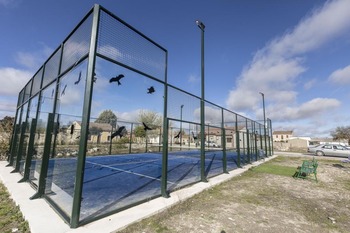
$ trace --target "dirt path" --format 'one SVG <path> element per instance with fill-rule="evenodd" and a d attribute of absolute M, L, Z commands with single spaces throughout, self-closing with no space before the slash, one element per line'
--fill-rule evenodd
<path fill-rule="evenodd" d="M 280 156 L 258 168 L 249 170 L 242 175 L 220 185 L 210 189 L 159 214 L 131 226 L 120 232 L 197 232 L 215 232 L 219 233 L 242 232 L 324 232 L 350 232 L 350 163 L 343 163 L 338 159 L 317 158 L 319 162 L 318 173 L 318 184 L 313 180 L 293 179 L 291 174 L 284 175 L 284 171 L 293 171 L 307 158 L 303 157 Z M 279 168 L 282 168 L 281 174 L 275 174 Z"/>

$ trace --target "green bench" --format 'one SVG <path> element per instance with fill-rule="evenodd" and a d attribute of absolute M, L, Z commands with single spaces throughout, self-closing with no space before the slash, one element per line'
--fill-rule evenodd
<path fill-rule="evenodd" d="M 310 175 L 314 175 L 316 182 L 318 182 L 317 177 L 317 172 L 318 162 L 313 157 L 313 160 L 304 160 L 301 166 L 297 168 L 297 170 L 294 175 L 293 177 L 298 178 L 307 179 Z"/>

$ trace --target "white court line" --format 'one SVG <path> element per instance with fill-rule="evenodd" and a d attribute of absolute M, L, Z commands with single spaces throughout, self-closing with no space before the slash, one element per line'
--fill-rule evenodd
<path fill-rule="evenodd" d="M 109 166 L 96 163 L 88 161 L 85 162 L 87 162 L 94 165 L 99 165 L 97 166 L 108 168 L 110 169 L 119 171 L 127 173 L 132 174 L 139 176 L 148 178 L 154 180 L 161 181 L 161 179 L 153 177 L 138 173 L 126 170 L 116 168 Z M 167 182 L 171 184 L 176 184 L 176 183 L 168 181 Z"/>
<path fill-rule="evenodd" d="M 112 166 L 117 165 L 122 165 L 137 164 L 142 164 L 155 162 L 161 160 L 159 159 L 154 159 L 156 160 L 143 161 L 139 161 L 124 163 L 117 163 L 111 164 Z M 88 162 L 92 163 L 93 162 L 87 161 Z"/>

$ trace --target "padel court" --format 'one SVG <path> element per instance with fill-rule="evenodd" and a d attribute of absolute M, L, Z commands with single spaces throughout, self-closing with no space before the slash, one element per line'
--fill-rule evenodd
<path fill-rule="evenodd" d="M 204 87 L 200 97 L 169 84 L 167 75 L 168 59 L 168 51 L 158 44 L 97 3 L 78 24 L 32 77 L 19 93 L 8 162 L 23 178 L 18 182 L 28 182 L 37 192 L 30 199 L 45 198 L 70 227 L 75 228 L 87 223 L 161 196 L 167 198 L 173 191 L 198 182 L 205 182 L 212 177 L 225 173 L 272 154 L 272 124 L 270 119 L 253 120 L 204 99 Z M 204 35 L 204 27 L 200 27 L 202 39 Z"/>

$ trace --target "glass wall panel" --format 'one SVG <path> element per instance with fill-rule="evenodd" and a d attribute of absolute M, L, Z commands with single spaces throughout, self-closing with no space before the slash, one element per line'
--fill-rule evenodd
<path fill-rule="evenodd" d="M 54 106 L 55 95 L 56 87 L 56 83 L 53 83 L 41 91 L 40 98 L 38 103 L 39 107 L 37 119 L 37 124 L 35 132 L 34 146 L 34 150 L 32 160 L 30 171 L 30 175 L 29 180 L 37 186 L 38 186 L 38 183 L 41 167 L 43 156 L 45 139 L 46 135 L 46 130 L 48 123 L 48 115 L 53 112 Z"/>
<path fill-rule="evenodd" d="M 224 119 L 225 141 L 226 150 L 227 166 L 227 170 L 232 170 L 236 168 L 237 168 L 238 164 L 237 157 L 237 144 L 236 123 L 236 114 L 233 113 L 227 110 L 223 110 L 224 115 Z"/>
<path fill-rule="evenodd" d="M 17 117 L 15 124 L 15 129 L 14 133 L 11 158 L 10 162 L 12 162 L 12 165 L 15 166 L 17 157 L 18 155 L 18 151 L 19 143 L 21 132 L 21 118 L 22 114 L 23 106 L 16 111 L 18 112 Z"/>
<path fill-rule="evenodd" d="M 27 140 L 28 134 L 27 136 L 25 132 L 27 127 L 26 119 L 28 107 L 28 102 L 22 106 L 22 108 L 21 115 L 18 132 L 18 144 L 16 150 L 17 152 L 15 156 L 13 161 L 14 161 L 15 168 L 18 169 L 20 164 L 21 163 L 18 164 L 17 160 L 20 161 L 24 153 L 25 153 L 24 150 Z"/>
<path fill-rule="evenodd" d="M 237 131 L 238 129 L 237 135 L 239 139 L 238 142 L 239 140 L 240 159 L 241 164 L 245 164 L 248 163 L 248 149 L 247 136 L 246 119 L 245 117 L 238 115 L 237 118 Z"/>
<path fill-rule="evenodd" d="M 91 117 L 89 125 L 88 148 L 85 167 L 83 190 L 83 201 L 81 205 L 81 219 L 92 218 L 127 206 L 160 194 L 161 162 L 161 140 L 164 99 L 164 85 L 161 83 L 115 64 L 98 58 L 95 71 L 96 75 L 93 90 Z M 79 128 L 79 122 L 76 122 L 75 128 Z"/>
<path fill-rule="evenodd" d="M 32 124 L 32 120 L 36 118 L 36 116 L 38 105 L 38 95 L 34 97 L 29 101 L 29 105 L 28 112 L 26 122 L 25 137 L 23 143 L 23 150 L 21 159 L 20 164 L 20 173 L 23 173 L 26 159 L 28 153 L 29 139 L 32 135 L 30 135 Z"/>
<path fill-rule="evenodd" d="M 200 125 L 195 123 L 183 122 L 176 120 L 169 120 L 168 139 L 168 170 L 167 174 L 168 180 L 168 190 L 173 191 L 180 188 L 193 183 L 199 182 L 201 178 L 200 155 Z"/>
<path fill-rule="evenodd" d="M 205 125 L 205 138 L 206 136 L 205 145 L 205 165 L 206 169 L 205 173 L 206 173 L 208 177 L 210 177 L 223 173 L 223 151 L 221 141 L 223 136 L 222 129 L 222 128 L 217 127 L 213 127 L 209 125 Z"/>
<path fill-rule="evenodd" d="M 222 124 L 222 110 L 217 106 L 207 102 L 205 102 L 205 160 L 206 172 L 207 176 L 211 177 L 212 176 L 217 175 L 223 172 L 223 158 L 222 141 L 223 133 L 221 128 Z"/>
<path fill-rule="evenodd" d="M 77 158 L 79 149 L 80 135 L 86 82 L 87 62 L 86 59 L 59 79 L 57 94 L 54 130 L 52 138 L 51 151 L 45 192 L 48 197 L 56 203 L 67 216 L 71 215 L 75 183 L 77 163 Z"/>
<path fill-rule="evenodd" d="M 59 67 L 61 55 L 61 48 L 60 48 L 54 52 L 54 53 L 50 58 L 45 64 L 44 75 L 42 83 L 42 87 L 44 87 L 46 86 L 54 80 L 56 79 L 59 73 Z"/>
<path fill-rule="evenodd" d="M 24 98 L 23 102 L 25 102 L 30 98 L 31 94 L 32 80 L 30 80 L 25 87 L 24 92 Z"/>
<path fill-rule="evenodd" d="M 19 94 L 18 107 L 22 105 L 23 103 L 24 93 L 25 89 L 23 88 Z"/>
<path fill-rule="evenodd" d="M 42 67 L 35 75 L 33 79 L 32 92 L 33 97 L 35 95 L 39 92 L 41 88 L 42 78 L 42 69 L 43 71 Z"/>

